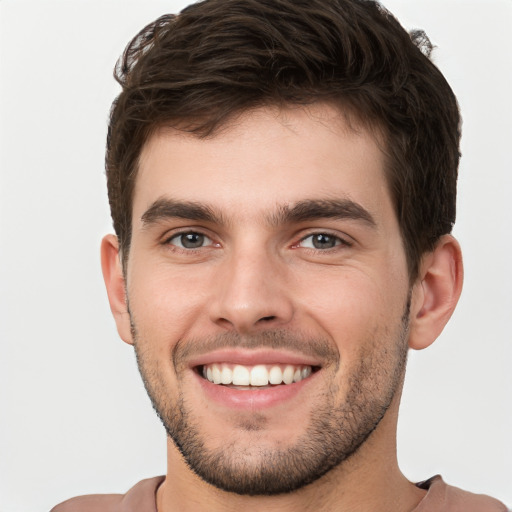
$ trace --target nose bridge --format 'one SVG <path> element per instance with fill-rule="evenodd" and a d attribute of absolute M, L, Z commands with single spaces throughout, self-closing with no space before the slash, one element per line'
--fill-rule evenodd
<path fill-rule="evenodd" d="M 285 324 L 290 321 L 293 315 L 293 307 L 285 285 L 284 270 L 279 256 L 273 248 L 251 244 L 239 244 L 230 254 L 223 263 L 223 267 L 218 277 L 212 311 L 212 320 L 218 324 L 241 332 L 245 332 L 265 326 Z"/>

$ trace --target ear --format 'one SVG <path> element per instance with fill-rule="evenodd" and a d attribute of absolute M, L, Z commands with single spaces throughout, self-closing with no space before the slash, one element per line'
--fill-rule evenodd
<path fill-rule="evenodd" d="M 457 241 L 450 235 L 444 235 L 437 244 L 434 250 L 423 257 L 420 266 L 420 272 L 417 280 L 413 287 L 411 306 L 411 316 L 409 346 L 417 350 L 423 349 L 431 345 L 440 334 L 451 316 L 455 308 L 461 293 L 463 280 L 463 269 L 461 249 Z"/>
<path fill-rule="evenodd" d="M 101 245 L 101 261 L 103 276 L 107 292 L 111 310 L 115 320 L 118 332 L 122 340 L 129 344 L 133 344 L 130 321 L 126 296 L 126 286 L 120 256 L 118 238 L 114 235 L 106 235 L 103 239 Z"/>

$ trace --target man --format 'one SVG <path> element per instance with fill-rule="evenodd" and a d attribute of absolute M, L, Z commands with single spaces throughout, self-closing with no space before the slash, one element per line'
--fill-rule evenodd
<path fill-rule="evenodd" d="M 396 426 L 408 348 L 423 349 L 437 338 L 454 310 L 462 288 L 461 250 L 450 233 L 454 221 L 460 122 L 456 99 L 442 75 L 429 60 L 430 44 L 422 32 L 409 36 L 388 12 L 372 1 L 208 0 L 185 9 L 179 16 L 164 16 L 146 28 L 129 44 L 116 72 L 123 89 L 112 109 L 106 161 L 110 204 L 116 235 L 107 235 L 102 242 L 102 267 L 111 306 L 121 338 L 134 347 L 147 392 L 168 433 L 168 475 L 140 482 L 125 495 L 78 497 L 55 507 L 54 511 L 294 510 L 407 511 L 457 510 L 506 511 L 505 506 L 492 498 L 470 494 L 446 485 L 439 476 L 414 485 L 401 474 L 396 459 Z"/>

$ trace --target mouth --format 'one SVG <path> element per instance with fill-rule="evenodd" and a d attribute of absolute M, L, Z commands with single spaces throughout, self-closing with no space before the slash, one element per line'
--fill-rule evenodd
<path fill-rule="evenodd" d="M 210 352 L 190 358 L 187 365 L 194 376 L 202 395 L 211 406 L 215 403 L 221 406 L 223 410 L 261 410 L 279 405 L 295 407 L 305 398 L 304 391 L 319 382 L 318 378 L 325 366 L 320 358 L 300 353 L 283 350 L 278 351 L 262 349 L 252 350 L 231 349 L 227 348 Z"/>
<path fill-rule="evenodd" d="M 229 387 L 234 389 L 243 390 L 265 389 L 280 386 L 288 386 L 302 381 L 309 378 L 311 375 L 320 369 L 318 366 L 304 365 L 280 364 L 259 364 L 247 366 L 247 365 L 224 363 L 213 363 L 196 366 L 196 372 L 212 384 Z"/>

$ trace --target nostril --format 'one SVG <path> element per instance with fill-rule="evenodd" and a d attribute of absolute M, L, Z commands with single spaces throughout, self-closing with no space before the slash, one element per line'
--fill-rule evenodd
<path fill-rule="evenodd" d="M 260 320 L 260 321 L 265 322 L 271 321 L 276 319 L 276 316 L 265 316 L 267 317 L 262 317 Z"/>

